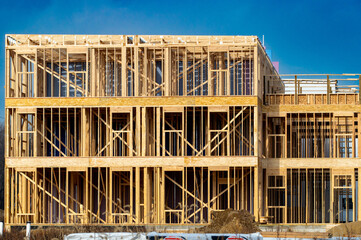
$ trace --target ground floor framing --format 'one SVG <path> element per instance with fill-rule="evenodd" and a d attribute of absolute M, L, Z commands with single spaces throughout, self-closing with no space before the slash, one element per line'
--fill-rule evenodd
<path fill-rule="evenodd" d="M 353 166 L 360 166 L 361 160 L 356 158 L 330 159 L 259 159 L 255 157 L 174 157 L 90 158 L 74 157 L 76 158 L 8 158 L 6 167 L 5 212 L 5 222 L 10 225 L 25 224 L 28 220 L 35 224 L 76 224 L 127 224 L 131 225 L 148 224 L 206 224 L 212 219 L 212 212 L 230 208 L 238 210 L 244 209 L 254 214 L 257 220 L 272 223 L 305 224 L 324 224 L 357 221 L 361 216 L 359 191 L 361 184 L 358 177 L 361 169 Z"/>

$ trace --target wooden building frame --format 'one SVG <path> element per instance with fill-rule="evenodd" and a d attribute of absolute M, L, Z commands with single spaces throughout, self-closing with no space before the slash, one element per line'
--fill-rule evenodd
<path fill-rule="evenodd" d="M 361 220 L 361 202 L 359 174 L 361 170 L 360 122 L 361 118 L 360 74 L 280 76 L 274 68 L 257 36 L 176 36 L 120 35 L 16 35 L 10 34 L 6 36 L 5 115 L 5 223 L 9 226 L 24 225 L 28 220 L 37 225 L 101 224 L 107 225 L 178 224 L 205 224 L 211 222 L 212 212 L 230 208 L 252 212 L 258 222 L 294 224 L 325 224 Z M 313 85 L 324 87 L 324 91 L 306 92 Z"/>

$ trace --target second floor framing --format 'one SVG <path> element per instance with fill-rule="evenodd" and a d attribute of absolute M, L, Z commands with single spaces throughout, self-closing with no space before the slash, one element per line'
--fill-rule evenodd
<path fill-rule="evenodd" d="M 182 106 L 144 107 L 124 107 L 96 107 L 82 108 L 78 107 L 58 108 L 7 108 L 6 113 L 7 124 L 6 141 L 6 157 L 132 157 L 151 156 L 168 157 L 191 156 L 196 157 L 211 156 L 255 156 L 255 106 L 200 106 L 186 107 Z"/>
<path fill-rule="evenodd" d="M 268 74 L 277 74 L 257 37 L 232 37 L 228 36 L 220 37 L 209 37 L 209 41 L 194 36 L 178 37 L 182 41 L 176 41 L 160 36 L 154 36 L 154 39 L 143 36 L 134 37 L 132 41 L 112 42 L 100 41 L 96 44 L 90 40 L 85 45 L 73 41 L 73 45 L 64 40 L 63 44 L 55 42 L 42 42 L 43 36 L 7 35 L 6 58 L 6 98 L 64 97 L 127 97 L 150 96 L 245 96 L 258 95 L 261 83 L 261 75 Z M 48 36 L 49 39 L 56 39 L 56 36 Z M 181 39 L 190 38 L 185 42 Z M 124 35 L 123 39 L 130 39 Z"/>

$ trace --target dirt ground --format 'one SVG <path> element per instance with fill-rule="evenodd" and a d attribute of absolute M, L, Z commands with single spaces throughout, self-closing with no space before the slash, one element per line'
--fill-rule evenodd
<path fill-rule="evenodd" d="M 196 233 L 249 233 L 260 232 L 257 221 L 256 223 L 254 217 L 248 211 L 244 210 L 237 211 L 230 209 L 226 209 L 228 210 L 217 212 L 212 212 L 212 222 L 208 225 L 204 227 L 196 229 Z"/>
<path fill-rule="evenodd" d="M 331 234 L 334 237 L 350 237 L 361 236 L 361 222 L 359 221 L 357 222 L 356 222 L 340 224 L 328 230 L 327 233 Z"/>
<path fill-rule="evenodd" d="M 84 232 L 82 233 L 93 232 L 144 232 L 145 230 L 144 228 L 140 228 L 116 227 L 98 226 L 88 225 L 83 226 L 65 227 L 53 227 L 33 229 L 31 231 L 31 240 L 63 240 L 64 236 L 72 233 L 77 233 Z M 3 237 L 0 237 L 0 240 L 5 240 L 24 239 L 25 235 L 25 229 L 19 230 L 14 229 L 10 232 L 4 232 Z"/>

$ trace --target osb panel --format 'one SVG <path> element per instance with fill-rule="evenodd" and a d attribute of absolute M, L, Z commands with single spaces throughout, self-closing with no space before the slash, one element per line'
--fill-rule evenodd
<path fill-rule="evenodd" d="M 346 104 L 346 96 L 343 94 L 339 94 L 338 99 L 339 100 L 338 103 L 341 104 Z"/>
<path fill-rule="evenodd" d="M 327 102 L 327 95 L 323 94 L 322 96 L 323 100 L 323 104 L 326 104 Z"/>
<path fill-rule="evenodd" d="M 280 104 L 281 102 L 281 95 L 277 95 L 276 98 L 276 104 Z"/>
<path fill-rule="evenodd" d="M 323 96 L 321 94 L 317 94 L 316 96 L 315 94 L 315 103 L 318 104 L 323 104 Z"/>
<path fill-rule="evenodd" d="M 301 104 L 305 105 L 308 104 L 308 96 L 306 95 L 299 95 L 298 98 L 298 103 Z"/>
<path fill-rule="evenodd" d="M 314 102 L 313 96 L 314 95 L 310 94 L 308 95 L 307 96 L 307 104 L 313 104 Z"/>
<path fill-rule="evenodd" d="M 346 100 L 347 104 L 355 104 L 356 100 L 355 102 L 356 99 L 356 96 L 358 95 L 355 94 L 347 94 L 346 96 Z"/>
<path fill-rule="evenodd" d="M 361 105 L 353 104 L 319 104 L 321 105 L 314 104 L 302 105 L 298 104 L 294 104 L 292 105 L 268 106 L 264 106 L 262 109 L 262 112 L 266 113 L 275 113 L 279 114 L 284 113 L 303 113 L 308 112 L 317 113 L 322 112 L 326 113 L 333 112 L 340 112 L 338 113 L 343 114 L 346 112 L 361 112 Z"/>
<path fill-rule="evenodd" d="M 285 104 L 292 104 L 292 99 L 291 95 L 285 95 Z"/>
<path fill-rule="evenodd" d="M 330 96 L 330 103 L 333 104 L 337 104 L 338 103 L 337 99 L 337 95 L 333 94 L 331 95 Z"/>
<path fill-rule="evenodd" d="M 275 95 L 271 95 L 270 97 L 269 95 L 269 104 L 271 105 L 275 104 Z"/>

